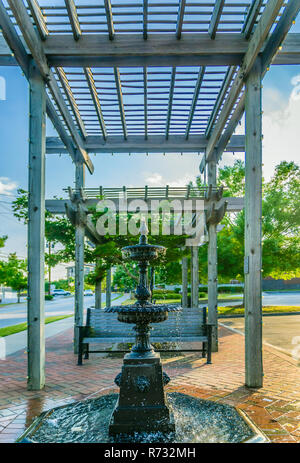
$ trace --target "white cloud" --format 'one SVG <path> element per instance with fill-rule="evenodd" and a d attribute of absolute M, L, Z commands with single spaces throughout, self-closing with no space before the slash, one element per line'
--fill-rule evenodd
<path fill-rule="evenodd" d="M 293 88 L 285 108 L 280 107 L 271 111 L 265 111 L 263 118 L 263 152 L 264 174 L 267 179 L 271 176 L 274 170 L 275 166 L 284 160 L 300 162 L 300 144 L 299 131 L 300 109 L 300 75 L 296 75 L 291 81 Z"/>
<path fill-rule="evenodd" d="M 0 194 L 11 195 L 13 191 L 17 188 L 18 185 L 17 182 L 13 181 L 6 177 L 0 177 Z"/>
<path fill-rule="evenodd" d="M 158 173 L 150 173 L 152 174 L 148 174 L 148 175 L 145 179 L 146 184 L 150 185 L 151 186 L 161 186 L 165 183 L 164 182 L 162 175 Z"/>
<path fill-rule="evenodd" d="M 181 173 L 179 178 L 173 179 L 162 176 L 161 174 L 157 172 L 152 172 L 154 173 L 146 173 L 145 176 L 145 184 L 149 186 L 163 186 L 168 185 L 171 187 L 181 187 L 186 185 L 191 181 L 195 181 L 195 179 L 198 174 L 198 172 L 185 173 L 183 176 Z"/>

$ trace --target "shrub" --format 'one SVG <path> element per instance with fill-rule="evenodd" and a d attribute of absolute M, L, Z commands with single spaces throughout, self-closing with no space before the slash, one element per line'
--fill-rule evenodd
<path fill-rule="evenodd" d="M 53 299 L 53 295 L 46 294 L 45 296 L 45 300 L 52 300 Z"/>

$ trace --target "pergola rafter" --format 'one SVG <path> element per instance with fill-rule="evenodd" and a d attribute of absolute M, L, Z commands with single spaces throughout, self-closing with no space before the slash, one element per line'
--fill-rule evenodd
<path fill-rule="evenodd" d="M 68 12 L 68 15 L 70 22 L 74 38 L 75 41 L 79 40 L 82 34 L 80 24 L 76 7 L 74 0 L 65 0 L 65 4 Z"/>
<path fill-rule="evenodd" d="M 225 2 L 225 0 L 218 0 L 215 2 L 215 6 L 213 10 L 211 21 L 210 23 L 208 32 L 212 40 L 215 38 L 219 23 L 222 12 Z"/>

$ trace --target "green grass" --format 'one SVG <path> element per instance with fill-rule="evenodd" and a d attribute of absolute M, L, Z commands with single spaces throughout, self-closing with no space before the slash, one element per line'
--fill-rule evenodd
<path fill-rule="evenodd" d="M 277 313 L 296 312 L 300 312 L 300 307 L 294 306 L 263 306 L 263 314 L 270 313 Z M 244 314 L 244 307 L 239 306 L 237 307 L 218 307 L 218 311 L 219 315 L 237 315 Z"/>
<path fill-rule="evenodd" d="M 167 299 L 162 299 L 154 298 L 157 304 L 172 303 L 170 304 L 176 303 L 180 303 L 181 301 L 181 297 L 177 297 L 179 298 Z M 234 295 L 224 294 L 220 294 L 219 293 L 218 300 L 241 300 L 242 298 L 238 296 Z M 136 301 L 132 299 L 125 300 L 127 301 L 122 302 L 122 305 L 130 305 L 132 304 Z M 198 299 L 203 302 L 207 301 L 207 297 Z"/>
<path fill-rule="evenodd" d="M 300 292 L 300 289 L 289 289 L 279 290 L 273 289 L 275 290 L 264 290 L 264 292 L 271 293 L 276 292 L 280 293 L 293 292 Z"/>
<path fill-rule="evenodd" d="M 18 324 L 2 328 L 0 328 L 0 337 L 3 337 L 18 333 L 19 332 L 27 330 L 27 322 L 23 322 L 23 323 Z M 60 316 L 51 316 L 46 318 L 45 320 L 45 324 L 46 324 L 58 321 L 67 318 L 74 316 L 72 315 L 64 315 Z"/>

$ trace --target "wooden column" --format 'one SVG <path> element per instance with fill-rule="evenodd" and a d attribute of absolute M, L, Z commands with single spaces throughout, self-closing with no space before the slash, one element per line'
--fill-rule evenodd
<path fill-rule="evenodd" d="M 78 331 L 77 326 L 83 325 L 84 299 L 84 242 L 85 230 L 83 224 L 79 223 L 80 224 L 76 224 L 75 231 L 75 315 L 74 338 L 74 352 L 78 354 Z M 85 179 L 84 165 L 80 162 L 76 163 L 75 178 L 75 186 L 76 190 L 84 187 Z"/>
<path fill-rule="evenodd" d="M 245 181 L 245 261 L 244 265 L 245 279 L 245 359 L 246 375 L 245 382 L 248 387 L 261 387 L 263 382 L 262 345 L 262 265 L 262 234 L 261 230 L 262 212 L 262 140 L 261 67 L 259 58 L 246 81 L 245 121 L 246 127 Z"/>
<path fill-rule="evenodd" d="M 198 307 L 199 303 L 199 267 L 198 250 L 198 246 L 193 246 L 191 247 L 192 257 L 192 269 L 191 282 L 192 280 L 191 304 L 192 308 L 194 308 Z"/>
<path fill-rule="evenodd" d="M 182 307 L 187 309 L 188 305 L 188 259 L 187 257 L 183 257 L 182 260 Z"/>
<path fill-rule="evenodd" d="M 111 307 L 111 269 L 110 267 L 107 271 L 106 278 L 106 307 Z"/>
<path fill-rule="evenodd" d="M 29 79 L 30 94 L 29 103 L 29 171 L 28 188 L 29 192 L 28 211 L 28 294 L 27 310 L 28 328 L 27 334 L 28 338 L 28 390 L 41 390 L 45 384 L 45 345 L 44 322 L 44 301 L 45 297 L 44 282 L 45 220 L 45 150 L 46 146 L 45 131 L 45 123 L 46 99 L 45 84 L 33 60 L 30 64 Z"/>
<path fill-rule="evenodd" d="M 101 309 L 102 305 L 102 280 L 98 280 L 96 283 L 95 288 L 95 308 L 97 309 Z"/>
<path fill-rule="evenodd" d="M 212 332 L 212 352 L 218 352 L 218 303 L 217 299 L 218 295 L 218 284 L 217 261 L 217 224 L 210 224 L 208 227 L 208 236 L 209 240 L 208 245 L 208 322 L 214 325 Z M 208 185 L 216 186 L 216 163 L 212 161 L 207 164 Z"/>

